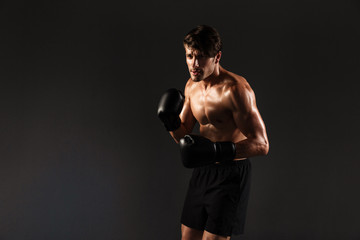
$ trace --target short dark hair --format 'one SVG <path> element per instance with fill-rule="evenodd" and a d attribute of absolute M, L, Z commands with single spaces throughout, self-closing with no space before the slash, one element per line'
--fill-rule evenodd
<path fill-rule="evenodd" d="M 195 49 L 199 51 L 205 56 L 210 57 L 214 57 L 218 52 L 222 50 L 222 42 L 219 34 L 216 29 L 210 26 L 204 25 L 200 25 L 190 31 L 185 37 L 183 41 L 184 46 L 186 46 L 192 49 Z"/>

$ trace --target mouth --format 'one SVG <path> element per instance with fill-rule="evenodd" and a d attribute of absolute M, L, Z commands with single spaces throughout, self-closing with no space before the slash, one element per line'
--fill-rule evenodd
<path fill-rule="evenodd" d="M 201 74 L 201 71 L 199 70 L 192 70 L 191 73 L 192 75 L 197 76 Z"/>

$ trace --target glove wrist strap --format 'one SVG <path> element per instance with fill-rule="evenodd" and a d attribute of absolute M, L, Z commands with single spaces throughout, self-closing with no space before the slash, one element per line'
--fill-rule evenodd
<path fill-rule="evenodd" d="M 236 148 L 234 143 L 232 142 L 216 142 L 216 156 L 217 162 L 224 162 L 233 161 L 235 157 L 236 152 Z"/>

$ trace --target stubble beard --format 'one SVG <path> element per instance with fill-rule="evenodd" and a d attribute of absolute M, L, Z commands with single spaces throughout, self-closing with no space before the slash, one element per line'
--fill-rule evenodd
<path fill-rule="evenodd" d="M 199 82 L 203 80 L 203 78 L 199 77 L 192 77 L 192 81 L 197 82 Z"/>
<path fill-rule="evenodd" d="M 199 82 L 203 80 L 204 78 L 204 73 L 201 71 L 200 71 L 197 76 L 195 76 L 191 73 L 193 72 L 190 72 L 191 79 L 195 82 Z"/>

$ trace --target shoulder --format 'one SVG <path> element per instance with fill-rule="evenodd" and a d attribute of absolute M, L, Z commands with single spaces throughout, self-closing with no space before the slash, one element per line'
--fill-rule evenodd
<path fill-rule="evenodd" d="M 226 74 L 224 88 L 224 90 L 228 92 L 231 96 L 236 97 L 244 97 L 248 95 L 253 95 L 253 91 L 250 85 L 244 77 L 228 71 L 224 74 Z"/>
<path fill-rule="evenodd" d="M 191 95 L 192 90 L 194 87 L 194 83 L 191 78 L 189 78 L 185 86 L 184 93 L 186 98 L 190 97 L 188 96 Z"/>
<path fill-rule="evenodd" d="M 255 95 L 251 87 L 245 78 L 239 75 L 229 72 L 228 73 L 228 77 L 225 84 L 224 89 L 226 95 L 229 96 L 229 100 L 231 101 L 231 105 L 235 108 L 247 109 L 248 108 L 252 106 L 255 102 Z"/>

